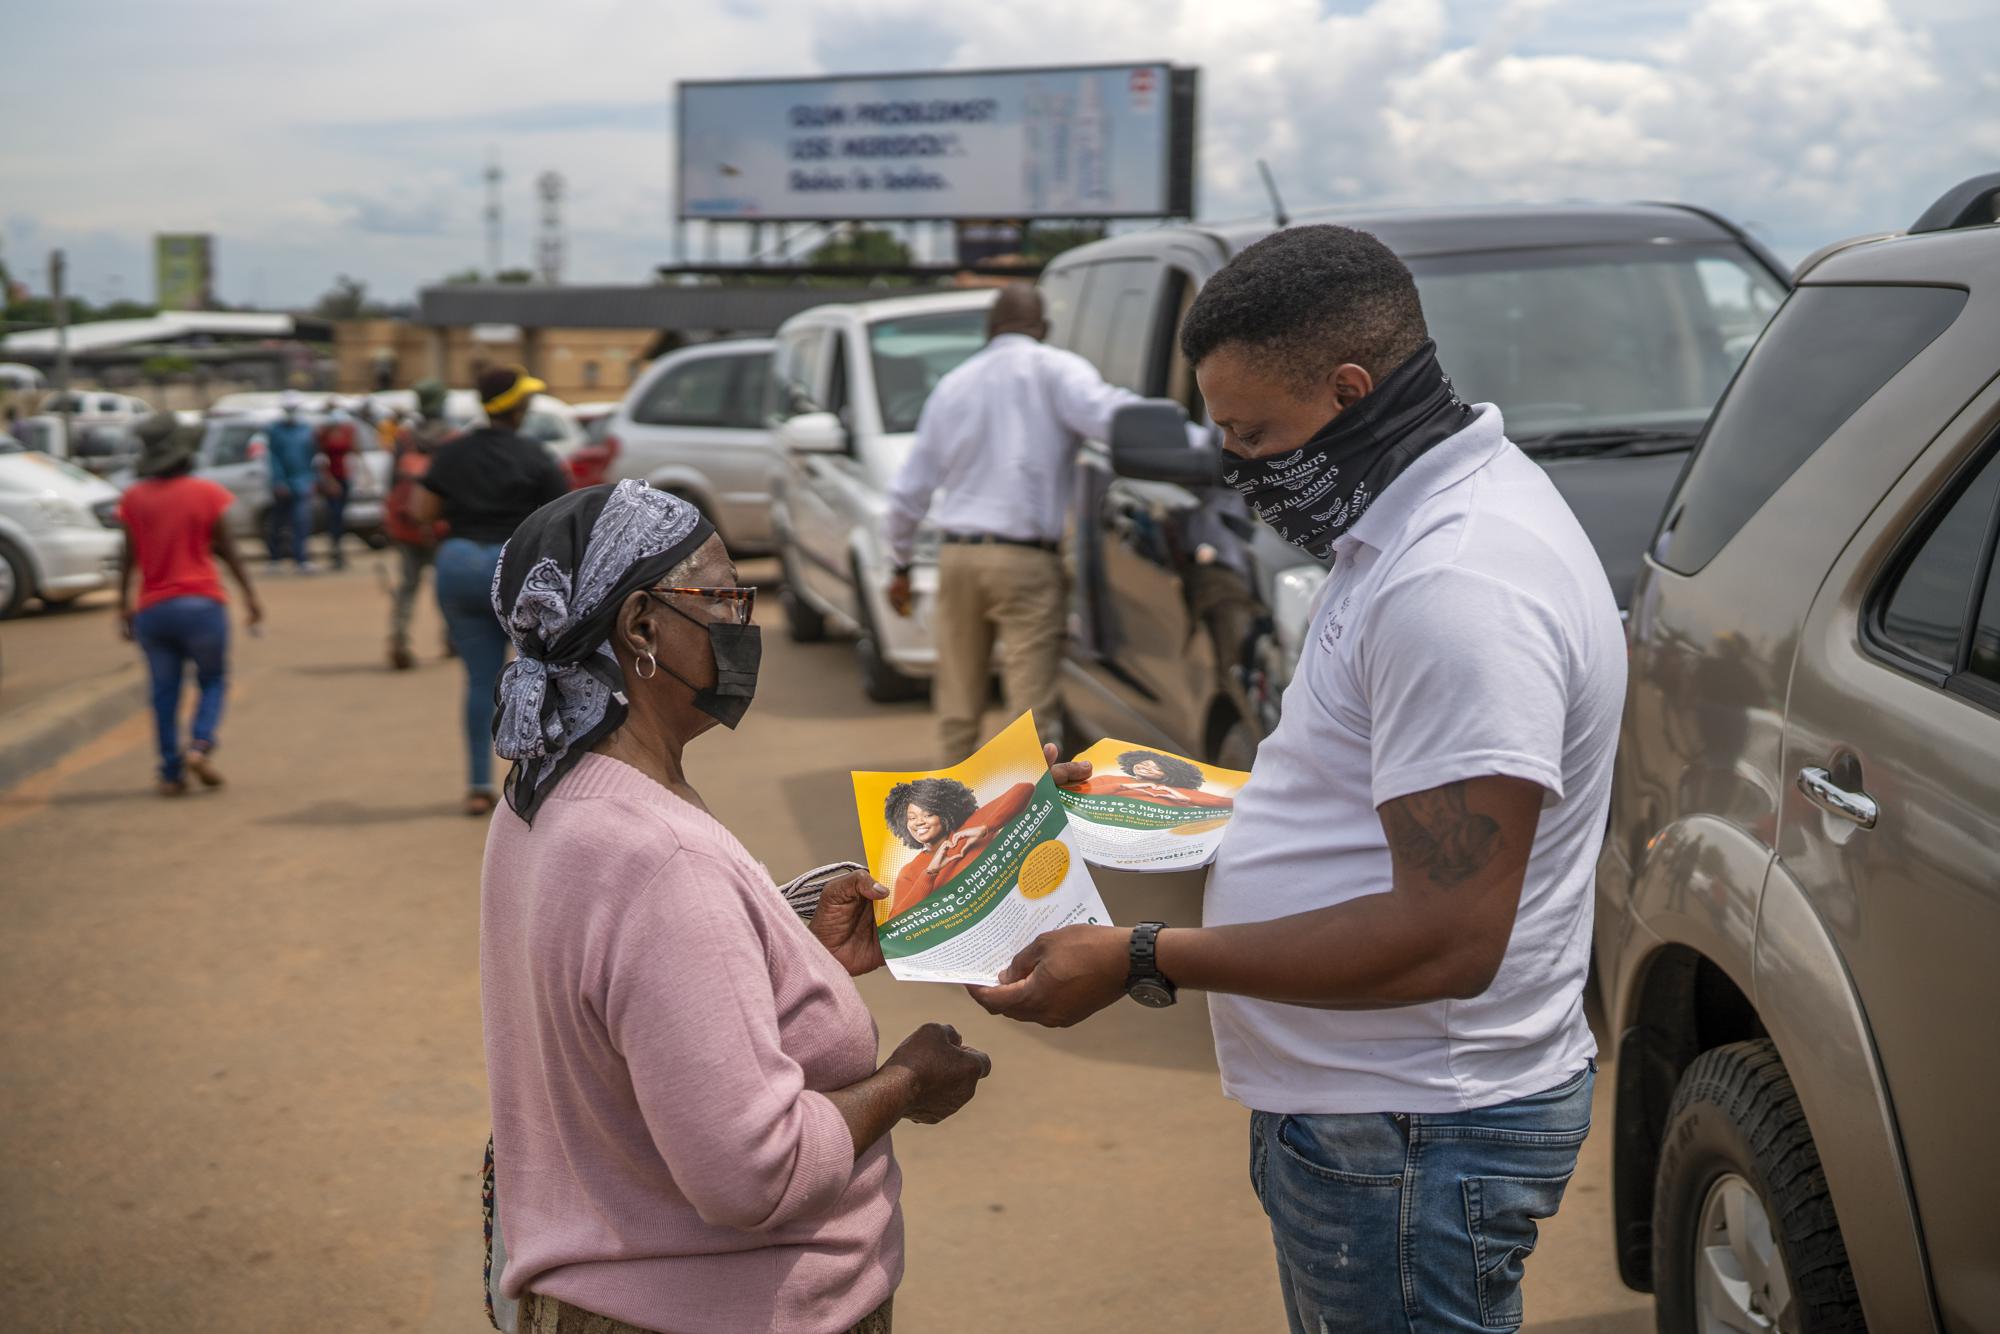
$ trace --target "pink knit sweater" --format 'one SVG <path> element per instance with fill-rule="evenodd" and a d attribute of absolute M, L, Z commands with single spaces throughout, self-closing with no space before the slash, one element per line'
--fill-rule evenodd
<path fill-rule="evenodd" d="M 509 1255 L 501 1286 L 511 1296 L 530 1289 L 644 1328 L 678 1334 L 843 1331 L 880 1304 L 902 1278 L 901 1179 L 886 1137 L 856 1158 L 849 1130 L 824 1092 L 857 1082 L 876 1070 L 876 1029 L 851 980 L 795 917 L 763 869 L 720 824 L 626 764 L 591 754 L 567 775 L 528 827 L 502 806 L 489 833 L 482 883 L 482 993 L 496 1160 L 496 1198 Z"/>

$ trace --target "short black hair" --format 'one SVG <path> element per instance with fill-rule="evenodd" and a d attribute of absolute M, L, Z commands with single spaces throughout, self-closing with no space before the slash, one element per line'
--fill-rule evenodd
<path fill-rule="evenodd" d="M 1170 786 L 1197 789 L 1202 785 L 1203 775 L 1196 765 L 1182 758 L 1145 750 L 1132 750 L 1120 754 L 1117 761 L 1121 769 L 1129 775 L 1136 776 L 1133 772 L 1138 764 L 1150 760 L 1164 772 L 1163 782 Z"/>
<path fill-rule="evenodd" d="M 1220 347 L 1237 342 L 1266 359 L 1285 379 L 1302 386 L 1318 384 L 1340 363 L 1360 364 L 1379 382 L 1416 352 L 1429 336 L 1416 286 L 1408 267 L 1372 233 L 1334 225 L 1307 225 L 1281 230 L 1245 249 L 1202 287 L 1184 321 L 1180 344 L 1189 364 L 1196 365 Z"/>
<path fill-rule="evenodd" d="M 913 849 L 923 849 L 926 845 L 912 836 L 907 829 L 907 809 L 913 803 L 938 816 L 943 821 L 945 837 L 959 829 L 978 808 L 978 800 L 972 789 L 959 781 L 947 778 L 927 777 L 893 785 L 885 801 L 885 820 L 891 831 L 907 846 Z"/>

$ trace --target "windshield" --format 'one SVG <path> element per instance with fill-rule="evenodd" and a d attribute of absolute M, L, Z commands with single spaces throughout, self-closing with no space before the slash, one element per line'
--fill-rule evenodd
<path fill-rule="evenodd" d="M 1495 402 L 1502 409 L 1510 437 L 1531 447 L 1535 437 L 1564 432 L 1633 427 L 1695 434 L 1785 294 L 1782 284 L 1736 245 L 1612 245 L 1529 252 L 1498 252 L 1419 259 L 1411 264 L 1441 362 L 1466 402 Z"/>
<path fill-rule="evenodd" d="M 884 433 L 913 432 L 926 399 L 940 378 L 978 351 L 986 339 L 986 310 L 982 308 L 880 320 L 869 325 L 870 353 Z"/>

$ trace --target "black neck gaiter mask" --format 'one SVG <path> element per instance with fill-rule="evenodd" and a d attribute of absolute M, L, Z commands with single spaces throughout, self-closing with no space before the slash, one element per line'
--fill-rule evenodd
<path fill-rule="evenodd" d="M 1422 454 L 1464 428 L 1475 416 L 1472 408 L 1460 401 L 1436 359 L 1434 343 L 1428 340 L 1363 398 L 1337 416 L 1298 449 L 1267 459 L 1228 458 L 1222 480 L 1243 495 L 1258 515 L 1286 541 L 1321 559 L 1329 557 L 1334 541 L 1357 521 L 1370 503 Z"/>

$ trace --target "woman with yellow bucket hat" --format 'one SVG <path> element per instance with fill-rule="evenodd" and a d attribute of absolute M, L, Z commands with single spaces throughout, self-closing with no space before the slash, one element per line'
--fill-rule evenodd
<path fill-rule="evenodd" d="M 495 684 L 505 664 L 508 638 L 490 603 L 493 578 L 504 544 L 530 513 L 569 491 L 570 478 L 544 444 L 518 433 L 532 396 L 547 386 L 518 366 L 482 372 L 476 385 L 489 423 L 438 448 L 410 510 L 420 524 L 443 518 L 450 530 L 436 551 L 437 600 L 467 677 L 462 718 L 468 765 L 467 816 L 487 816 L 496 805 L 491 730 Z"/>

